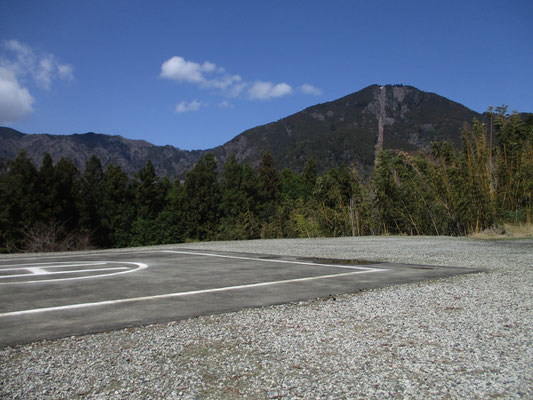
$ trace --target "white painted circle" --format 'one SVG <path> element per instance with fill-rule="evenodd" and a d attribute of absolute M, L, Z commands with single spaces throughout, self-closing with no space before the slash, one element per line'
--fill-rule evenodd
<path fill-rule="evenodd" d="M 34 283 L 41 283 L 56 282 L 107 277 L 139 271 L 149 267 L 143 263 L 118 261 L 85 261 L 73 262 L 65 261 L 63 262 L 33 263 L 29 264 L 17 264 L 0 266 L 0 285 L 8 285 Z"/>

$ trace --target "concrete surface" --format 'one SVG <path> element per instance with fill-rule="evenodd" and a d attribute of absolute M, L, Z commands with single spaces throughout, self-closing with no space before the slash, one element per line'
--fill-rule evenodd
<path fill-rule="evenodd" d="M 72 255 L 0 258 L 0 346 L 7 346 L 47 339 L 105 331 L 127 327 L 183 319 L 201 315 L 227 312 L 249 307 L 256 307 L 291 302 L 388 286 L 481 271 L 472 269 L 385 263 L 344 264 L 326 260 L 315 260 L 300 258 L 178 249 L 122 252 L 97 252 Z"/>

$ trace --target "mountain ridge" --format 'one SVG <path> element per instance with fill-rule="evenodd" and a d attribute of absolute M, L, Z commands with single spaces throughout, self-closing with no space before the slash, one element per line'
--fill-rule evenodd
<path fill-rule="evenodd" d="M 223 145 L 216 147 L 212 150 L 218 159 L 226 159 L 233 152 L 239 160 L 255 164 L 265 150 L 270 150 L 279 168 L 287 167 L 301 171 L 307 158 L 322 160 L 318 169 L 323 171 L 335 166 L 340 162 L 353 163 L 364 169 L 370 169 L 374 163 L 378 129 L 378 119 L 381 109 L 379 98 L 383 86 L 385 97 L 385 115 L 383 115 L 384 135 L 383 148 L 416 151 L 420 149 L 428 153 L 433 140 L 447 140 L 457 145 L 460 143 L 460 131 L 465 123 L 471 123 L 473 119 L 480 119 L 482 115 L 460 104 L 433 93 L 421 91 L 412 86 L 396 85 L 372 85 L 333 101 L 315 105 L 274 122 L 246 130 Z"/>
<path fill-rule="evenodd" d="M 56 163 L 61 157 L 70 158 L 82 170 L 87 159 L 93 154 L 97 155 L 105 166 L 110 163 L 118 165 L 130 176 L 143 166 L 148 158 L 152 159 L 158 175 L 182 178 L 206 152 L 213 152 L 220 167 L 233 153 L 242 162 L 258 166 L 265 151 L 270 150 L 278 169 L 287 167 L 300 172 L 308 159 L 314 159 L 320 173 L 341 163 L 355 164 L 360 170 L 368 172 L 373 168 L 377 152 L 381 149 L 430 152 L 431 142 L 447 140 L 459 146 L 461 128 L 475 119 L 482 119 L 483 115 L 469 109 L 463 105 L 430 92 L 425 92 L 409 85 L 379 85 L 375 84 L 335 100 L 314 105 L 274 122 L 251 128 L 242 132 L 224 144 L 205 150 L 183 150 L 170 145 L 158 146 L 143 140 L 131 140 L 118 135 L 110 135 L 91 132 L 83 134 L 62 135 L 42 134 L 25 134 L 8 127 L 0 127 L 0 158 L 11 159 L 23 148 L 38 166 L 47 151 Z"/>

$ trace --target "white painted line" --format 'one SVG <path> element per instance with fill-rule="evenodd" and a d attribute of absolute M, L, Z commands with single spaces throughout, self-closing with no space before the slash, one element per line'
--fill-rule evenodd
<path fill-rule="evenodd" d="M 27 267 L 29 268 L 25 268 L 33 274 L 38 275 L 44 275 L 48 272 L 47 271 L 41 268 L 37 267 Z"/>
<path fill-rule="evenodd" d="M 83 264 L 83 266 L 92 265 L 115 264 L 126 264 L 136 266 L 136 268 L 131 268 L 123 267 L 125 270 L 118 272 L 107 273 L 95 275 L 81 276 L 69 278 L 61 278 L 25 281 L 11 282 L 0 282 L 0 285 L 15 285 L 44 283 L 85 279 L 91 279 L 95 278 L 115 276 L 120 274 L 124 274 L 142 270 L 148 268 L 148 265 L 143 263 L 119 261 L 104 261 L 94 264 Z M 119 269 L 116 267 L 109 268 L 100 268 L 96 270 L 104 272 L 111 269 Z M 75 273 L 87 271 L 87 269 L 81 269 L 76 271 L 70 271 L 71 273 L 75 272 Z M 74 267 L 81 264 L 72 264 L 68 267 Z M 31 274 L 27 274 L 24 276 L 32 276 Z M 58 273 L 57 274 L 62 273 L 65 271 L 57 272 Z M 29 268 L 20 268 L 24 270 Z M 62 265 L 58 267 L 66 267 Z M 50 266 L 44 268 L 52 268 Z M 8 277 L 11 275 L 6 275 L 4 276 Z M 50 274 L 55 274 L 57 273 L 49 273 Z"/>
<path fill-rule="evenodd" d="M 320 266 L 338 268 L 349 269 L 353 269 L 367 271 L 371 271 L 384 270 L 375 268 L 358 266 L 352 266 L 333 264 L 325 264 L 309 262 L 295 261 L 284 260 L 278 259 L 258 258 L 239 256 L 222 255 L 218 254 L 208 253 L 193 252 L 189 251 L 167 250 L 161 250 L 161 252 L 181 254 L 214 257 L 234 259 L 247 260 L 272 263 L 295 264 L 299 265 Z"/>
<path fill-rule="evenodd" d="M 127 251 L 105 252 L 97 252 L 84 254 L 60 255 L 41 256 L 6 259 L 2 261 L 6 262 L 24 260 L 41 260 L 44 258 L 66 258 L 97 257 L 109 255 L 110 256 L 117 256 L 129 254 L 142 254 L 165 253 L 171 253 L 191 255 L 215 257 L 248 260 L 263 262 L 271 262 L 316 266 L 324 266 L 336 268 L 366 270 L 381 270 L 381 268 L 378 269 L 369 267 L 357 266 L 350 266 L 335 264 L 324 264 L 309 262 L 292 261 L 286 260 L 257 258 L 240 256 L 223 255 L 221 254 L 196 252 L 183 250 L 168 250 L 162 249 L 160 250 L 141 250 Z M 55 264 L 52 262 L 48 264 Z M 55 262 L 56 264 L 61 262 Z"/>
<path fill-rule="evenodd" d="M 370 270 L 318 276 L 277 281 L 265 282 L 218 288 L 165 294 L 125 299 L 112 300 L 88 303 L 50 307 L 17 311 L 4 313 L 0 313 L 1 318 L 57 311 L 69 310 L 83 308 L 130 303 L 187 296 L 236 290 L 290 283 L 332 278 L 374 272 L 382 272 L 386 270 L 378 269 Z"/>
<path fill-rule="evenodd" d="M 75 267 L 96 266 L 109 264 L 114 263 L 122 263 L 120 262 L 96 262 L 92 263 L 80 263 L 57 265 L 47 265 L 43 267 L 38 268 L 46 271 L 51 268 L 58 268 Z M 21 264 L 17 265 L 10 265 L 14 268 L 4 268 L 0 269 L 0 273 L 5 271 L 9 271 L 28 270 L 35 267 L 28 267 L 35 264 Z M 82 270 L 84 269 L 79 269 Z"/>
<path fill-rule="evenodd" d="M 99 272 L 105 271 L 118 270 L 123 270 L 130 269 L 127 267 L 112 267 L 108 268 L 88 269 L 76 270 L 62 271 L 52 272 L 44 271 L 36 275 L 53 275 L 71 273 Z M 0 275 L 0 279 L 6 279 L 18 277 L 28 277 L 33 275 L 31 274 L 17 274 L 13 275 Z M 39 282 L 44 282 L 44 280 L 40 280 Z M 96 277 L 94 275 L 89 277 Z M 82 278 L 78 277 L 74 279 Z M 28 283 L 26 281 L 22 283 Z M 113 275 L 111 274 L 105 274 L 108 275 Z M 60 280 L 65 280 L 64 278 Z"/>
<path fill-rule="evenodd" d="M 74 262 L 68 261 L 70 262 L 61 262 L 56 262 L 38 263 L 16 264 L 9 264 L 0 266 L 0 271 L 10 270 L 15 269 L 28 269 L 24 267 L 43 266 L 46 268 L 56 268 L 76 266 L 83 266 L 104 265 L 110 262 Z M 15 268 L 9 268 L 11 267 L 17 267 Z M 56 265 L 61 264 L 63 265 Z"/>
<path fill-rule="evenodd" d="M 5 258 L 1 261 L 7 262 L 23 260 L 40 260 L 48 258 L 56 259 L 57 258 L 82 258 L 91 257 L 114 256 L 118 256 L 126 254 L 137 254 L 158 253 L 164 250 L 138 250 L 134 251 L 98 252 L 91 252 L 75 254 L 45 255 L 30 257 L 13 257 Z"/>

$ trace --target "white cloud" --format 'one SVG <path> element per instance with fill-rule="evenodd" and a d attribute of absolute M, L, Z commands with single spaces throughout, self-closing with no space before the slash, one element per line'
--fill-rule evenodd
<path fill-rule="evenodd" d="M 39 64 L 34 73 L 34 77 L 39 85 L 44 88 L 50 89 L 52 79 L 52 75 L 54 70 L 54 65 L 53 61 L 51 57 L 47 57 L 40 60 Z"/>
<path fill-rule="evenodd" d="M 160 77 L 175 80 L 179 82 L 184 81 L 198 83 L 204 81 L 203 72 L 211 72 L 213 64 L 206 62 L 203 66 L 197 63 L 188 61 L 181 57 L 175 56 L 164 62 L 161 68 L 161 72 Z"/>
<path fill-rule="evenodd" d="M 270 82 L 256 81 L 248 90 L 248 94 L 249 98 L 254 99 L 267 99 L 284 96 L 290 94 L 292 91 L 292 87 L 285 83 L 279 83 L 275 85 Z"/>
<path fill-rule="evenodd" d="M 225 89 L 230 87 L 241 82 L 242 78 L 238 75 L 226 75 L 212 79 L 202 82 L 201 86 L 205 88 L 210 88 Z"/>
<path fill-rule="evenodd" d="M 311 85 L 306 83 L 299 87 L 299 89 L 302 93 L 312 95 L 321 95 L 323 91 Z"/>
<path fill-rule="evenodd" d="M 0 43 L 0 123 L 12 123 L 23 119 L 29 116 L 33 110 L 34 99 L 26 85 L 32 81 L 40 88 L 48 90 L 56 80 L 71 81 L 74 77 L 72 65 L 59 63 L 54 55 L 38 53 L 30 47 L 16 40 L 6 40 Z"/>
<path fill-rule="evenodd" d="M 173 80 L 179 82 L 185 82 L 197 84 L 202 88 L 218 89 L 223 91 L 232 87 L 240 83 L 243 79 L 238 75 L 232 75 L 225 73 L 224 68 L 215 66 L 217 65 L 208 61 L 201 64 L 186 60 L 182 57 L 174 56 L 163 63 L 161 69 L 160 77 Z"/>
<path fill-rule="evenodd" d="M 4 57 L 0 58 L 0 64 L 9 69 L 16 75 L 17 79 L 31 78 L 39 87 L 49 90 L 54 80 L 58 79 L 62 80 L 71 81 L 74 77 L 72 65 L 59 63 L 53 54 L 39 54 L 30 47 L 15 40 L 8 40 L 3 42 L 3 47 L 11 53 L 11 57 L 8 58 Z"/>
<path fill-rule="evenodd" d="M 203 104 L 196 100 L 194 100 L 190 102 L 183 101 L 176 105 L 175 110 L 175 112 L 179 114 L 192 111 L 198 111 L 202 105 Z"/>
<path fill-rule="evenodd" d="M 227 98 L 243 98 L 265 100 L 282 97 L 291 94 L 296 90 L 300 93 L 306 94 L 317 95 L 322 94 L 321 90 L 307 83 L 295 89 L 290 85 L 284 82 L 276 83 L 258 80 L 254 82 L 246 81 L 239 75 L 227 73 L 225 69 L 209 61 L 202 63 L 187 60 L 179 56 L 174 56 L 164 62 L 161 67 L 160 78 L 168 79 L 180 83 L 190 83 L 202 89 L 215 89 L 223 96 Z M 218 104 L 221 106 L 224 102 Z"/>
<path fill-rule="evenodd" d="M 34 57 L 34 53 L 32 49 L 28 46 L 21 43 L 16 40 L 5 40 L 4 43 L 4 47 L 9 50 L 15 53 L 18 61 L 24 64 L 29 64 Z"/>
<path fill-rule="evenodd" d="M 12 123 L 24 119 L 33 111 L 32 106 L 34 99 L 26 88 L 20 86 L 20 85 L 16 78 L 14 73 L 6 68 L 0 67 L 0 123 L 5 124 Z"/>
<path fill-rule="evenodd" d="M 245 88 L 249 86 L 250 85 L 246 82 L 240 82 L 242 83 L 235 84 L 230 88 L 226 91 L 226 95 L 231 98 L 235 98 L 239 97 L 239 96 Z"/>

